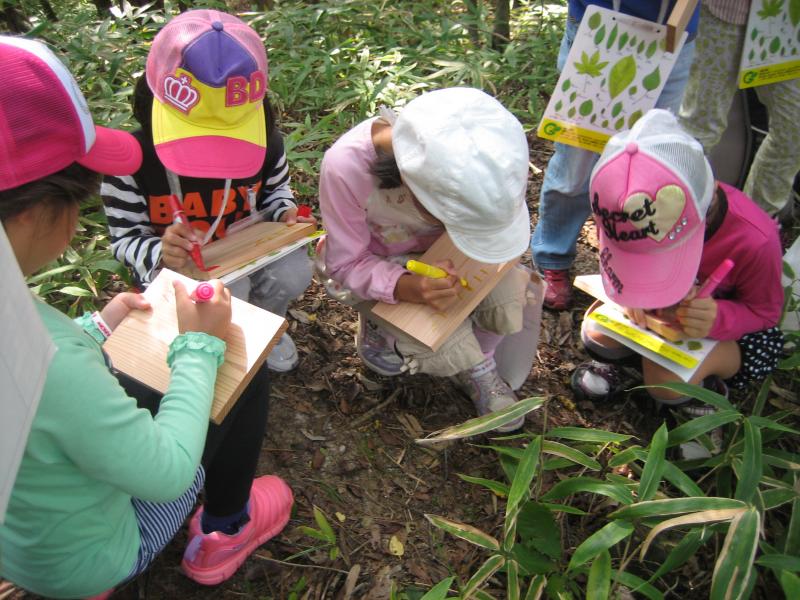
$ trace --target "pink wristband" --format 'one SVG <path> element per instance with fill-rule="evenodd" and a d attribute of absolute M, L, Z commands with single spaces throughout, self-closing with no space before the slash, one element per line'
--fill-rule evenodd
<path fill-rule="evenodd" d="M 91 314 L 92 321 L 94 322 L 98 329 L 106 339 L 112 334 L 111 330 L 105 322 L 101 316 L 99 312 L 95 311 L 95 312 Z"/>

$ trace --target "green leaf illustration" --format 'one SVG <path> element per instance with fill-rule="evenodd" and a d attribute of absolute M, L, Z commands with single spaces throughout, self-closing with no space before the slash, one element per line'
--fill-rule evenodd
<path fill-rule="evenodd" d="M 648 91 L 652 91 L 658 88 L 661 82 L 660 75 L 660 70 L 657 65 L 656 68 L 649 74 L 645 76 L 642 80 L 642 84 L 644 88 Z"/>
<path fill-rule="evenodd" d="M 608 128 L 609 122 L 607 119 L 605 120 L 603 120 L 602 125 L 603 128 Z"/>
<path fill-rule="evenodd" d="M 780 15 L 782 11 L 783 4 L 783 0 L 763 0 L 762 5 L 762 9 L 757 12 L 758 16 L 765 20 Z"/>
<path fill-rule="evenodd" d="M 694 351 L 699 350 L 702 348 L 702 344 L 699 342 L 694 340 L 690 340 L 688 343 L 688 349 Z"/>
<path fill-rule="evenodd" d="M 630 46 L 632 47 L 635 47 L 637 42 L 637 38 L 635 35 L 631 38 L 630 42 Z"/>
<path fill-rule="evenodd" d="M 621 117 L 615 122 L 614 127 L 617 131 L 618 130 L 622 129 L 624 127 L 625 121 L 624 117 Z"/>
<path fill-rule="evenodd" d="M 767 56 L 767 52 L 766 50 L 762 50 L 761 53 L 761 60 L 765 60 Z"/>
<path fill-rule="evenodd" d="M 602 20 L 601 16 L 599 12 L 595 12 L 588 20 L 588 24 L 591 30 L 595 30 L 600 24 Z"/>
<path fill-rule="evenodd" d="M 576 112 L 576 111 L 575 107 L 571 107 L 567 113 L 569 118 L 573 118 Z"/>
<path fill-rule="evenodd" d="M 594 124 L 596 120 L 597 116 L 596 114 L 592 114 L 591 118 L 590 119 L 590 123 Z"/>
<path fill-rule="evenodd" d="M 562 91 L 566 92 L 570 87 L 571 85 L 571 81 L 568 79 L 566 79 L 562 84 Z"/>
<path fill-rule="evenodd" d="M 753 28 L 753 29 L 750 36 L 752 41 L 755 41 L 758 36 L 758 30 L 757 28 Z"/>
<path fill-rule="evenodd" d="M 780 38 L 776 36 L 773 39 L 770 43 L 769 48 L 770 53 L 777 53 L 780 48 L 781 44 L 781 42 Z"/>
<path fill-rule="evenodd" d="M 608 37 L 606 44 L 607 45 L 607 49 L 611 49 L 613 45 L 616 40 L 618 32 L 618 26 L 615 24 L 611 32 Z"/>
<path fill-rule="evenodd" d="M 619 38 L 618 45 L 618 49 L 621 50 L 624 48 L 629 39 L 629 34 L 625 31 L 623 31 Z"/>
<path fill-rule="evenodd" d="M 636 86 L 632 86 L 628 91 L 629 95 L 634 96 L 638 91 L 638 87 Z"/>
<path fill-rule="evenodd" d="M 577 96 L 577 92 L 573 91 L 570 95 L 570 102 L 574 102 Z"/>
<path fill-rule="evenodd" d="M 645 46 L 645 42 L 643 41 L 641 41 L 638 46 L 637 49 L 637 53 L 642 53 L 642 50 L 643 52 Z"/>
<path fill-rule="evenodd" d="M 649 44 L 645 53 L 645 54 L 648 59 L 652 57 L 656 51 L 657 47 L 657 43 L 658 42 L 654 41 Z"/>
<path fill-rule="evenodd" d="M 643 113 L 641 110 L 637 110 L 631 115 L 630 116 L 628 122 L 628 129 L 632 128 L 635 123 L 642 117 Z"/>
<path fill-rule="evenodd" d="M 748 56 L 748 60 L 751 61 L 754 59 L 755 53 L 754 49 L 751 49 Z"/>
<path fill-rule="evenodd" d="M 628 87 L 634 79 L 636 75 L 636 63 L 632 56 L 628 55 L 620 59 L 612 68 L 609 74 L 609 93 L 612 100 Z"/>
<path fill-rule="evenodd" d="M 563 102 L 560 100 L 559 99 L 555 105 L 555 109 L 556 111 L 560 111 L 563 105 Z"/>
<path fill-rule="evenodd" d="M 605 25 L 602 25 L 599 29 L 595 35 L 594 40 L 595 45 L 600 45 L 605 36 Z"/>
<path fill-rule="evenodd" d="M 593 108 L 593 104 L 592 100 L 587 100 L 580 104 L 579 112 L 583 117 L 588 116 L 592 112 Z"/>
<path fill-rule="evenodd" d="M 590 58 L 586 52 L 582 52 L 582 53 L 580 62 L 577 62 L 573 65 L 578 73 L 592 77 L 599 76 L 604 68 L 608 65 L 607 61 L 600 62 L 600 51 L 595 51 Z"/>
<path fill-rule="evenodd" d="M 623 103 L 621 102 L 617 102 L 613 107 L 611 113 L 612 117 L 617 117 L 621 111 L 623 107 Z"/>
<path fill-rule="evenodd" d="M 796 28 L 800 23 L 800 0 L 789 0 L 788 7 L 788 13 L 790 21 L 792 26 Z"/>

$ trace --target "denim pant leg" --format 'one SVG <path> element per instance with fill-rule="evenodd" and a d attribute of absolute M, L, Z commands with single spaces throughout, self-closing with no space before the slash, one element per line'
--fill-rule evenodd
<path fill-rule="evenodd" d="M 540 194 L 538 221 L 532 237 L 531 248 L 535 264 L 541 269 L 567 269 L 572 265 L 576 252 L 576 242 L 582 226 L 590 213 L 589 192 L 589 183 L 592 170 L 599 157 L 596 153 L 559 143 L 554 143 L 555 150 L 547 166 Z M 685 44 L 656 103 L 656 107 L 668 109 L 677 113 L 688 77 L 694 52 L 694 41 Z M 568 20 L 558 59 L 559 71 L 563 68 L 578 26 Z"/>

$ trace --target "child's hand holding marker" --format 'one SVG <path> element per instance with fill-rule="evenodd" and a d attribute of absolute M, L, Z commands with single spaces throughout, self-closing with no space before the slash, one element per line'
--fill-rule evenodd
<path fill-rule="evenodd" d="M 411 272 L 403 275 L 398 279 L 395 290 L 395 297 L 400 301 L 406 301 L 429 305 L 437 311 L 444 311 L 457 301 L 462 286 L 468 288 L 468 283 L 455 272 L 453 263 L 449 260 L 437 261 L 435 265 L 429 265 L 416 261 L 407 261 L 406 268 Z"/>
<path fill-rule="evenodd" d="M 113 297 L 100 313 L 100 316 L 112 332 L 130 311 L 135 309 L 142 310 L 149 310 L 151 305 L 142 294 L 127 292 L 122 292 Z"/>
<path fill-rule="evenodd" d="M 295 208 L 289 208 L 281 215 L 280 220 L 288 225 L 293 225 L 296 223 L 315 223 L 317 222 L 316 218 L 312 214 L 310 206 L 306 205 L 301 205 Z"/>
<path fill-rule="evenodd" d="M 726 258 L 711 274 L 708 278 L 699 288 L 695 287 L 684 300 L 680 302 L 675 314 L 686 335 L 693 338 L 703 338 L 708 336 L 716 320 L 718 308 L 715 300 L 711 297 L 716 288 L 734 266 L 734 262 Z"/>
<path fill-rule="evenodd" d="M 179 270 L 184 268 L 190 257 L 194 259 L 198 267 L 205 271 L 200 253 L 200 240 L 196 231 L 188 222 L 182 207 L 174 196 L 169 196 L 170 206 L 173 213 L 173 224 L 167 227 L 162 238 L 162 263 L 170 269 Z"/>
<path fill-rule="evenodd" d="M 227 333 L 231 319 L 231 298 L 230 293 L 219 280 L 212 280 L 202 283 L 197 287 L 206 286 L 212 287 L 210 298 L 201 301 L 201 297 L 208 297 L 208 290 L 204 288 L 199 296 L 197 288 L 190 295 L 183 283 L 177 281 L 173 282 L 175 293 L 179 333 L 192 332 L 204 332 L 224 340 Z"/>

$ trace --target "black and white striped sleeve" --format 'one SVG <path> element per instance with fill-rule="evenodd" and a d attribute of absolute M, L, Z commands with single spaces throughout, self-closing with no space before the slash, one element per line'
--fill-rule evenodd
<path fill-rule="evenodd" d="M 149 217 L 147 199 L 141 192 L 134 178 L 129 176 L 119 177 L 106 176 L 100 189 L 110 234 L 112 251 L 115 258 L 134 270 L 136 277 L 141 283 L 149 284 L 155 276 L 160 263 L 162 246 L 161 239 L 155 232 Z"/>
<path fill-rule="evenodd" d="M 289 185 L 290 179 L 287 158 L 284 150 L 283 141 L 278 133 L 269 137 L 267 155 L 265 161 L 265 177 L 257 206 L 258 210 L 266 211 L 266 220 L 278 221 L 283 213 L 289 208 L 295 207 L 294 197 Z"/>

